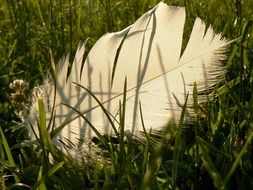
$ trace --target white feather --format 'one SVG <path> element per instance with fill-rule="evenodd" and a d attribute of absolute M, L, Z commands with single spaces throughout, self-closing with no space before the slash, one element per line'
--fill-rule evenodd
<path fill-rule="evenodd" d="M 104 113 L 92 96 L 84 90 L 73 83 L 73 81 L 86 87 L 97 96 L 100 101 L 111 114 L 117 128 L 119 119 L 118 115 L 119 107 L 119 101 L 122 100 L 122 96 L 125 78 L 127 78 L 127 94 L 125 124 L 125 131 L 130 131 L 134 136 L 138 136 L 143 130 L 139 113 L 140 111 L 139 104 L 141 103 L 144 122 L 146 130 L 162 130 L 170 120 L 176 124 L 179 120 L 181 112 L 181 107 L 185 102 L 186 93 L 192 94 L 194 81 L 197 83 L 199 92 L 203 93 L 211 89 L 220 80 L 224 73 L 224 68 L 221 62 L 227 57 L 223 54 L 226 49 L 227 41 L 220 36 L 214 33 L 211 27 L 207 28 L 200 18 L 196 18 L 189 40 L 184 52 L 182 52 L 182 43 L 185 19 L 185 8 L 169 6 L 162 2 L 154 8 L 146 13 L 141 17 L 132 25 L 122 31 L 104 35 L 99 39 L 93 47 L 84 63 L 83 69 L 81 73 L 83 55 L 85 49 L 84 45 L 79 45 L 70 73 L 67 80 L 67 72 L 69 63 L 68 56 L 62 59 L 56 71 L 56 81 L 55 126 L 57 127 L 61 125 L 66 121 L 76 116 L 76 112 L 61 103 L 67 104 L 74 107 L 80 111 L 85 115 L 101 134 L 106 134 L 113 135 L 114 133 Z M 88 125 L 82 118 L 78 117 L 66 126 L 57 136 L 54 142 L 61 148 L 61 143 L 58 143 L 59 138 L 63 141 L 67 139 L 77 145 L 81 146 L 79 139 L 89 142 L 96 135 Z M 51 110 L 53 106 L 54 94 L 54 84 L 43 86 L 45 103 L 49 101 L 47 113 L 48 121 L 50 118 Z M 188 106 L 193 102 L 192 97 L 189 95 Z M 200 100 L 203 101 L 205 97 L 200 95 Z M 116 55 L 118 55 L 117 63 L 115 64 Z M 191 113 L 190 106 L 188 107 L 189 113 Z M 113 69 L 115 67 L 115 72 L 113 76 Z"/>

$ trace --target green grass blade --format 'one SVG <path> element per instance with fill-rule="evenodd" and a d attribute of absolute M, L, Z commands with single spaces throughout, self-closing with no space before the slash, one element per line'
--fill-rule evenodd
<path fill-rule="evenodd" d="M 216 168 L 214 163 L 212 162 L 211 158 L 210 158 L 208 153 L 205 149 L 204 145 L 200 143 L 199 146 L 201 150 L 202 154 L 201 159 L 203 163 L 203 165 L 206 170 L 209 174 L 213 180 L 214 186 L 217 188 L 215 189 L 219 189 L 221 190 L 225 189 L 225 186 L 223 182 L 222 178 Z"/>
<path fill-rule="evenodd" d="M 47 136 L 48 136 L 46 120 L 46 115 L 44 107 L 44 104 L 42 99 L 38 99 L 38 103 L 39 115 L 39 123 L 40 139 L 42 140 L 43 146 L 47 146 L 48 144 L 48 140 Z"/>
<path fill-rule="evenodd" d="M 105 139 L 99 132 L 96 128 L 89 120 L 89 119 L 86 118 L 80 111 L 73 107 L 69 105 L 63 103 L 63 105 L 64 105 L 72 109 L 77 113 L 79 117 L 83 118 L 95 133 L 100 139 L 103 143 L 105 145 L 106 145 L 108 144 L 104 142 L 106 142 Z"/>
<path fill-rule="evenodd" d="M 77 36 L 78 38 L 81 33 L 80 27 L 81 23 L 81 0 L 78 0 L 77 3 L 77 20 L 76 18 L 77 26 L 77 30 L 76 28 L 77 34 Z"/>
<path fill-rule="evenodd" d="M 253 127 L 251 124 L 251 131 L 249 132 L 249 136 L 248 136 L 246 141 L 243 147 L 239 153 L 236 157 L 236 158 L 231 167 L 224 180 L 224 184 L 227 184 L 233 174 L 240 163 L 242 159 L 242 157 L 247 151 L 248 147 L 252 142 L 253 137 L 253 133 L 252 131 Z"/>
<path fill-rule="evenodd" d="M 82 88 L 86 91 L 95 99 L 99 106 L 102 110 L 108 120 L 111 125 L 111 126 L 113 129 L 117 138 L 120 138 L 118 132 L 112 119 L 110 113 L 108 113 L 108 112 L 104 106 L 103 103 L 101 103 L 97 97 L 87 88 L 77 83 L 73 83 L 75 84 Z"/>
<path fill-rule="evenodd" d="M 37 189 L 37 186 L 38 188 L 41 184 L 45 183 L 48 178 L 49 178 L 56 172 L 63 167 L 63 166 L 65 162 L 64 161 L 57 163 L 54 167 L 49 170 L 46 174 L 42 176 L 40 180 L 30 189 L 33 190 Z"/>
<path fill-rule="evenodd" d="M 120 139 L 119 138 L 120 142 L 120 151 L 122 157 L 124 154 L 124 138 L 125 134 L 124 130 L 125 124 L 125 119 L 126 103 L 127 87 L 127 79 L 125 78 L 124 86 L 123 99 L 122 106 L 120 102 L 120 135 L 119 133 Z"/>
<path fill-rule="evenodd" d="M 41 143 L 44 154 L 43 153 L 45 161 L 46 164 L 49 158 L 49 152 L 51 152 L 53 156 L 53 157 L 57 157 L 57 151 L 55 146 L 52 142 L 50 135 L 50 134 L 47 129 L 46 114 L 44 107 L 44 103 L 42 99 L 38 99 L 39 117 L 39 123 L 38 125 L 39 129 L 40 139 L 39 137 Z"/>
<path fill-rule="evenodd" d="M 43 169 L 43 166 L 41 166 L 39 171 L 37 181 L 43 180 L 42 179 Z M 44 182 L 42 182 L 38 187 L 37 189 L 40 190 L 47 190 L 46 186 Z"/>
<path fill-rule="evenodd" d="M 38 0 L 35 0 L 34 2 L 36 6 L 39 16 L 41 20 L 41 23 L 44 24 L 45 22 L 44 21 L 43 14 L 42 13 L 40 4 Z"/>
<path fill-rule="evenodd" d="M 182 110 L 179 123 L 177 130 L 176 136 L 175 139 L 175 143 L 173 155 L 173 159 L 172 176 L 172 187 L 175 188 L 176 188 L 177 177 L 179 161 L 179 157 L 182 149 L 182 136 L 181 138 L 183 123 L 186 111 L 188 99 L 189 94 L 187 94 L 186 98 L 185 103 Z"/>
<path fill-rule="evenodd" d="M 120 43 L 119 47 L 117 49 L 113 64 L 112 74 L 111 79 L 111 86 L 113 86 L 114 77 L 116 69 L 117 63 L 121 49 L 127 36 L 130 29 L 129 27 L 129 29 L 124 36 L 121 42 Z"/>
<path fill-rule="evenodd" d="M 1 126 L 0 127 L 1 141 L 2 141 L 5 151 L 6 154 L 9 162 L 9 166 L 12 167 L 16 167 L 16 165 L 11 152 L 10 148 L 5 136 Z M 16 183 L 19 183 L 20 181 L 19 177 L 15 174 L 13 174 Z"/>

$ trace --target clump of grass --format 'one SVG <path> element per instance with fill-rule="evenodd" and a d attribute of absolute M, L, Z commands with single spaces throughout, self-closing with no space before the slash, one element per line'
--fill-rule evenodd
<path fill-rule="evenodd" d="M 39 101 L 40 118 L 38 123 L 40 130 L 40 137 L 37 141 L 31 142 L 17 112 L 19 108 L 12 104 L 10 96 L 13 90 L 8 87 L 11 81 L 21 78 L 30 82 L 30 88 L 41 83 L 44 78 L 50 63 L 49 49 L 57 61 L 66 52 L 73 52 L 78 42 L 85 37 L 90 37 L 89 47 L 104 33 L 119 30 L 129 25 L 147 10 L 159 2 L 155 0 L 139 1 L 135 0 L 109 1 L 96 0 L 92 1 L 54 1 L 48 0 L 44 1 L 20 0 L 15 1 L 5 0 L 0 5 L 0 91 L 0 181 L 1 189 L 86 189 L 90 188 L 101 189 L 119 189 L 123 187 L 129 189 L 176 189 L 211 189 L 253 189 L 252 137 L 253 106 L 252 97 L 253 93 L 252 72 L 253 43 L 252 2 L 236 0 L 206 1 L 202 0 L 184 1 L 164 1 L 168 4 L 186 6 L 189 32 L 192 21 L 197 15 L 229 39 L 240 38 L 231 45 L 226 64 L 228 70 L 225 82 L 216 89 L 207 105 L 200 105 L 195 100 L 194 107 L 196 114 L 195 122 L 187 126 L 179 124 L 179 126 L 169 125 L 156 145 L 152 145 L 151 131 L 146 131 L 145 135 L 146 139 L 143 143 L 136 143 L 123 133 L 124 125 L 124 101 L 121 108 L 121 130 L 119 134 L 119 144 L 114 144 L 105 138 L 106 147 L 111 161 L 103 164 L 99 162 L 91 164 L 84 163 L 79 165 L 56 149 L 51 141 L 51 137 L 46 131 L 44 105 Z M 196 100 L 197 85 L 193 94 Z M 53 156 L 54 162 L 50 161 Z"/>

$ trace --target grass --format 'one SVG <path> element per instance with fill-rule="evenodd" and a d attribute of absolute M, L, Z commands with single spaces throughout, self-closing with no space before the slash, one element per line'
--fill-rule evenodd
<path fill-rule="evenodd" d="M 92 0 L 88 1 L 80 0 L 57 1 L 49 0 L 42 1 L 36 0 L 2 0 L 0 6 L 0 123 L 0 183 L 1 189 L 123 189 L 184 189 L 253 189 L 253 149 L 252 145 L 253 131 L 253 64 L 253 2 L 249 0 L 178 0 L 164 1 L 171 5 L 185 6 L 187 13 L 186 40 L 196 15 L 201 17 L 207 24 L 211 24 L 217 32 L 230 39 L 240 38 L 231 45 L 228 55 L 228 59 L 225 63 L 228 70 L 224 84 L 218 88 L 214 94 L 215 98 L 204 106 L 195 101 L 196 121 L 188 126 L 180 126 L 169 125 L 157 144 L 152 146 L 150 131 L 146 131 L 146 141 L 142 143 L 136 143 L 131 140 L 123 141 L 124 136 L 121 130 L 119 144 L 110 144 L 105 138 L 105 143 L 101 145 L 107 150 L 110 161 L 104 164 L 100 162 L 78 165 L 69 158 L 57 150 L 51 142 L 50 136 L 45 131 L 45 117 L 43 113 L 43 105 L 40 104 L 40 140 L 36 142 L 31 142 L 19 116 L 22 105 L 12 104 L 10 97 L 12 90 L 8 86 L 14 79 L 23 79 L 30 82 L 30 90 L 33 86 L 41 84 L 51 65 L 50 50 L 55 61 L 63 55 L 70 51 L 72 57 L 80 40 L 90 37 L 87 47 L 91 47 L 98 38 L 105 33 L 120 30 L 131 24 L 141 15 L 156 4 L 159 0 Z M 124 105 L 123 103 L 121 122 L 124 123 Z M 50 155 L 56 162 L 50 163 Z M 197 93 L 193 93 L 196 101 Z"/>

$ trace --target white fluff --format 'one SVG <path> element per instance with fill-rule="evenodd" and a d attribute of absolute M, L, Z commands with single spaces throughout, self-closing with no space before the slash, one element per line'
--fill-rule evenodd
<path fill-rule="evenodd" d="M 227 41 L 220 36 L 214 33 L 211 27 L 207 29 L 202 19 L 196 18 L 189 41 L 186 48 L 183 53 L 181 51 L 185 18 L 185 9 L 181 7 L 167 6 L 163 1 L 154 8 L 146 13 L 141 17 L 132 25 L 120 32 L 110 33 L 103 36 L 98 40 L 91 50 L 84 64 L 82 72 L 81 71 L 83 56 L 85 49 L 84 44 L 78 47 L 75 58 L 69 77 L 67 79 L 67 74 L 69 63 L 69 56 L 66 57 L 61 60 L 56 70 L 56 83 L 55 122 L 55 127 L 61 126 L 64 122 L 77 115 L 75 111 L 60 103 L 64 103 L 76 108 L 85 115 L 101 134 L 106 134 L 113 135 L 114 133 L 104 113 L 95 100 L 83 89 L 72 83 L 75 82 L 89 89 L 93 92 L 111 114 L 117 129 L 119 120 L 118 114 L 119 108 L 119 101 L 122 100 L 122 96 L 125 78 L 127 78 L 127 96 L 125 122 L 125 130 L 130 131 L 137 139 L 143 130 L 141 122 L 139 103 L 141 103 L 144 122 L 146 130 L 162 130 L 168 122 L 178 123 L 182 109 L 179 105 L 184 105 L 185 99 L 187 93 L 192 94 L 194 81 L 197 83 L 199 92 L 205 92 L 211 89 L 221 78 L 224 73 L 224 68 L 222 62 L 226 57 L 223 52 L 226 50 Z M 78 142 L 80 138 L 87 143 L 96 135 L 88 125 L 82 118 L 79 117 L 63 128 L 53 141 L 62 150 L 63 144 L 59 142 L 59 139 L 67 143 L 69 141 L 82 148 L 82 143 Z M 54 97 L 54 81 L 41 87 L 45 104 L 47 109 L 47 118 L 50 119 Z M 113 81 L 112 80 L 112 74 L 115 58 L 119 50 Z M 192 97 L 189 95 L 188 106 L 193 102 Z M 36 107 L 36 98 L 32 107 Z M 200 95 L 200 101 L 205 99 Z M 79 156 L 73 153 L 73 157 Z M 189 113 L 191 113 L 190 106 L 189 107 Z M 30 131 L 32 137 L 32 130 Z"/>

